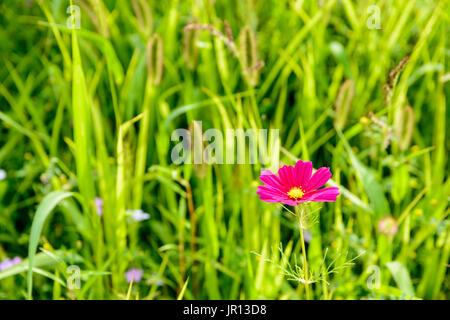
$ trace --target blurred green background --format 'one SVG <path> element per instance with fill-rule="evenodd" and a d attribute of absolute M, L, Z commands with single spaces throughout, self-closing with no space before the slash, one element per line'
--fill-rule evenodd
<path fill-rule="evenodd" d="M 448 156 L 449 140 L 449 10 L 449 1 L 253 0 L 169 0 L 165 1 L 61 0 L 1 0 L 0 13 L 0 299 L 305 299 L 304 286 L 294 277 L 302 260 L 296 221 L 282 206 L 260 202 L 256 191 L 261 164 L 174 165 L 171 159 L 173 129 L 193 129 L 193 120 L 202 121 L 203 129 L 280 129 L 280 163 L 292 165 L 299 159 L 313 161 L 314 168 L 331 167 L 333 183 L 342 190 L 337 202 L 312 206 L 316 223 L 311 224 L 307 254 L 314 280 L 311 297 L 315 299 L 449 299 L 450 290 L 449 263 L 450 245 Z M 133 284 L 128 283 L 134 269 Z"/>

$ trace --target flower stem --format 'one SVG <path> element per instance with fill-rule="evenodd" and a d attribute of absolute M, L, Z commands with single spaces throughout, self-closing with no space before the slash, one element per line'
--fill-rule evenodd
<path fill-rule="evenodd" d="M 303 262 L 305 291 L 306 293 L 306 299 L 309 300 L 310 298 L 309 290 L 308 273 L 308 266 L 307 262 L 305 244 L 303 230 L 302 221 L 301 221 L 303 217 L 302 216 L 304 212 L 304 208 L 300 209 L 296 206 L 295 209 L 300 232 L 300 237 L 302 248 Z"/>

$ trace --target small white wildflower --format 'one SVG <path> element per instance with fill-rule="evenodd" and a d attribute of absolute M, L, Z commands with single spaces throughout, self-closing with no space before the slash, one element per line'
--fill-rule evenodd
<path fill-rule="evenodd" d="M 138 222 L 146 220 L 150 218 L 150 214 L 144 212 L 140 209 L 128 209 L 127 212 L 130 216 L 133 221 Z"/>
<path fill-rule="evenodd" d="M 5 180 L 7 176 L 6 171 L 2 169 L 0 169 L 0 181 Z"/>

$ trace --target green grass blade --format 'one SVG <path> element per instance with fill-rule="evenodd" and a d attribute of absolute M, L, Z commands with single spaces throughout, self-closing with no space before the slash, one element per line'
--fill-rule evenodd
<path fill-rule="evenodd" d="M 28 259 L 29 264 L 27 278 L 27 296 L 30 301 L 32 298 L 32 272 L 34 265 L 35 254 L 43 227 L 48 217 L 53 210 L 61 201 L 65 199 L 73 196 L 74 194 L 70 192 L 59 191 L 55 191 L 48 194 L 42 201 L 37 210 L 32 224 L 29 243 L 28 252 Z"/>

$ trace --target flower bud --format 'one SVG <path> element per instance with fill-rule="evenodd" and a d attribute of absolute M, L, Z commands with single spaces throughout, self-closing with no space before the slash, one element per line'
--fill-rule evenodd
<path fill-rule="evenodd" d="M 152 33 L 153 25 L 153 18 L 151 12 L 150 7 L 147 1 L 143 0 L 132 0 L 132 6 L 140 29 L 145 35 L 149 35 Z"/>
<path fill-rule="evenodd" d="M 396 219 L 394 217 L 390 216 L 386 216 L 379 221 L 378 228 L 381 233 L 388 236 L 392 236 L 396 234 L 398 231 L 398 223 Z"/>
<path fill-rule="evenodd" d="M 395 126 L 395 132 L 398 139 L 398 144 L 401 150 L 404 150 L 408 148 L 411 141 L 413 131 L 414 127 L 414 114 L 413 110 L 411 106 L 406 106 L 400 110 Z"/>
<path fill-rule="evenodd" d="M 242 30 L 240 34 L 240 58 L 244 76 L 249 84 L 249 85 L 254 86 L 258 83 L 259 77 L 259 70 L 262 66 L 263 62 L 259 60 L 258 55 L 257 43 L 256 36 L 252 29 L 247 24 Z"/>
<path fill-rule="evenodd" d="M 148 73 L 148 79 L 153 85 L 157 85 L 161 82 L 163 74 L 163 70 L 164 58 L 163 53 L 164 53 L 163 49 L 163 45 L 162 38 L 158 34 L 154 34 L 149 40 L 146 47 L 146 53 Z"/>
<path fill-rule="evenodd" d="M 335 105 L 335 112 L 334 123 L 336 127 L 341 131 L 345 126 L 351 106 L 353 100 L 354 92 L 354 83 L 352 79 L 348 79 L 341 85 Z"/>
<path fill-rule="evenodd" d="M 196 68 L 198 57 L 198 51 L 197 42 L 199 38 L 199 34 L 200 30 L 197 28 L 184 28 L 183 49 L 183 56 L 188 69 L 192 70 Z M 191 23 L 196 24 L 196 20 Z"/>

